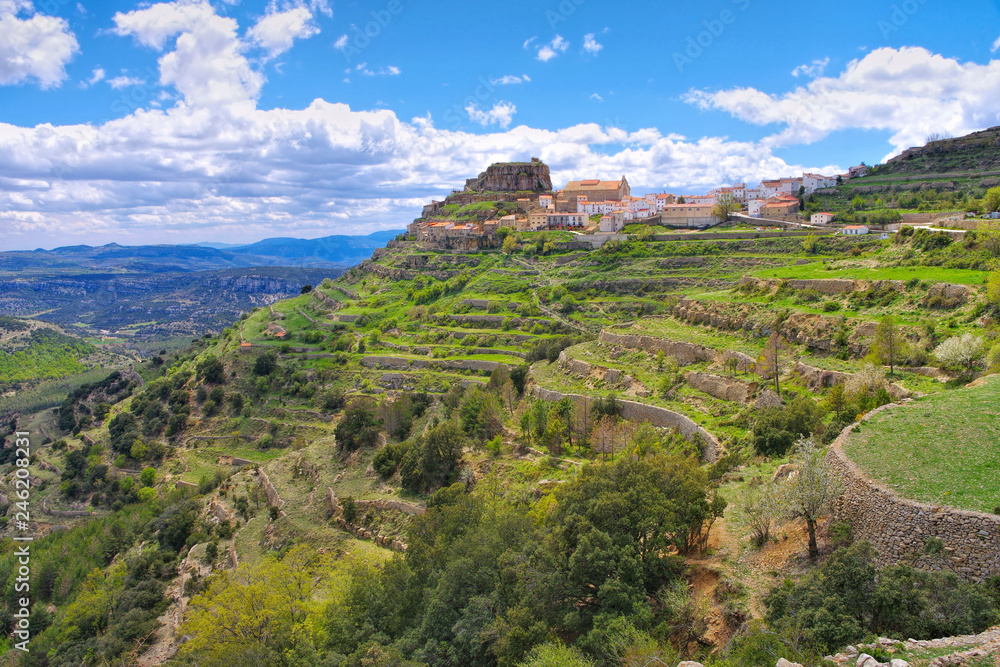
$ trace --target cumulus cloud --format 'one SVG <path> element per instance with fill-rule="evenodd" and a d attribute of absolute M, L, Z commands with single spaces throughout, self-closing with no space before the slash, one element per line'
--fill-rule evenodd
<path fill-rule="evenodd" d="M 471 102 L 465 107 L 471 121 L 475 122 L 485 127 L 496 124 L 503 128 L 507 128 L 512 121 L 513 117 L 516 113 L 516 107 L 513 103 L 502 101 L 495 104 L 490 110 L 486 111 L 479 108 L 478 104 Z"/>
<path fill-rule="evenodd" d="M 765 144 L 773 147 L 816 142 L 836 131 L 849 128 L 893 131 L 890 141 L 894 149 L 887 157 L 913 146 L 922 145 L 926 136 L 936 132 L 959 136 L 986 127 L 1000 124 L 1000 61 L 995 60 L 983 65 L 934 54 L 922 47 L 879 48 L 863 58 L 850 62 L 838 76 L 816 78 L 804 86 L 780 95 L 766 93 L 754 88 L 736 88 L 718 91 L 693 90 L 685 98 L 701 108 L 723 110 L 742 120 L 759 125 L 775 123 L 786 126 L 783 131 L 764 140 Z"/>
<path fill-rule="evenodd" d="M 589 53 L 595 55 L 603 49 L 603 45 L 596 41 L 594 33 L 590 33 L 584 36 L 584 50 Z"/>
<path fill-rule="evenodd" d="M 569 43 L 563 38 L 557 34 L 551 42 L 538 48 L 537 57 L 538 61 L 547 62 L 560 54 L 565 52 L 569 47 Z M 528 42 L 524 43 L 527 47 Z"/>
<path fill-rule="evenodd" d="M 58 85 L 67 78 L 65 67 L 79 50 L 79 45 L 67 22 L 61 18 L 35 13 L 32 2 L 24 0 L 0 0 L 0 85 L 18 84 L 33 79 L 43 88 L 50 88 Z"/>
<path fill-rule="evenodd" d="M 531 82 L 531 78 L 526 74 L 520 76 L 512 75 L 507 75 L 497 78 L 491 79 L 491 85 L 514 85 Z"/>
<path fill-rule="evenodd" d="M 210 107 L 253 102 L 258 98 L 264 77 L 252 68 L 243 53 L 245 46 L 237 36 L 238 25 L 234 19 L 218 16 L 208 2 L 177 2 L 154 4 L 147 8 L 116 14 L 113 19 L 116 25 L 115 32 L 123 36 L 131 35 L 142 44 L 160 51 L 164 50 L 169 39 L 177 37 L 174 50 L 163 55 L 159 60 L 161 85 L 173 85 L 189 104 Z"/>
<path fill-rule="evenodd" d="M 1000 49 L 1000 37 L 998 37 L 993 43 L 991 48 L 991 52 L 995 52 Z"/>
<path fill-rule="evenodd" d="M 312 12 L 307 7 L 296 7 L 282 12 L 270 12 L 262 18 L 247 32 L 247 36 L 254 42 L 267 51 L 267 58 L 273 58 L 289 50 L 296 39 L 306 39 L 320 33 L 319 28 L 314 25 Z"/>
<path fill-rule="evenodd" d="M 626 173 L 637 191 L 667 189 L 686 191 L 800 171 L 837 169 L 827 165 L 791 165 L 773 155 L 770 145 L 708 137 L 694 141 L 648 128 L 633 132 L 590 123 L 552 131 L 513 125 L 516 106 L 507 102 L 466 110 L 472 120 L 498 131 L 477 134 L 438 127 L 430 116 L 404 120 L 389 110 L 366 111 L 319 99 L 301 109 L 258 109 L 256 100 L 262 81 L 242 55 L 252 44 L 231 19 L 218 16 L 207 3 L 161 3 L 115 16 L 116 31 L 160 52 L 160 83 L 178 91 L 170 108 L 142 108 L 102 124 L 23 127 L 0 123 L 0 225 L 6 248 L 116 241 L 123 243 L 180 242 L 227 239 L 248 241 L 276 235 L 317 236 L 401 227 L 415 216 L 421 204 L 453 189 L 492 162 L 538 156 L 551 166 L 556 184 L 578 177 L 617 178 Z"/>
<path fill-rule="evenodd" d="M 830 57 L 825 57 L 827 58 L 814 60 L 810 63 L 801 65 L 792 70 L 791 74 L 795 77 L 805 76 L 810 78 L 814 78 L 823 74 L 830 61 Z"/>

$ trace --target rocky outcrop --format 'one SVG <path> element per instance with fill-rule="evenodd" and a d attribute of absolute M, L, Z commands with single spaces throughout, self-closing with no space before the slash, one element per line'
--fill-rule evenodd
<path fill-rule="evenodd" d="M 966 285 L 943 283 L 937 283 L 930 287 L 924 302 L 928 307 L 945 309 L 958 307 L 967 303 L 976 298 L 976 291 L 970 287 Z"/>
<path fill-rule="evenodd" d="M 744 405 L 751 403 L 757 392 L 758 387 L 757 383 L 748 383 L 726 377 L 704 373 L 692 372 L 686 375 L 686 381 L 691 387 L 720 399 L 734 402 Z"/>
<path fill-rule="evenodd" d="M 858 423 L 847 427 L 834 442 L 827 454 L 826 461 L 841 484 L 842 492 L 834 506 L 834 516 L 851 524 L 855 537 L 870 541 L 878 553 L 882 565 L 913 562 L 914 567 L 936 570 L 942 569 L 942 561 L 919 559 L 929 538 L 937 538 L 943 541 L 947 564 L 964 578 L 977 581 L 1000 571 L 1000 516 L 927 504 L 900 497 L 893 491 L 872 480 L 847 457 L 842 448 Z M 898 406 L 888 405 L 873 411 L 869 416 Z"/>
<path fill-rule="evenodd" d="M 811 391 L 815 391 L 822 388 L 828 388 L 838 384 L 845 383 L 852 375 L 847 373 L 818 368 L 804 364 L 800 362 L 796 362 L 791 371 L 798 375 L 804 380 Z"/>
<path fill-rule="evenodd" d="M 619 400 L 621 407 L 620 416 L 628 421 L 647 422 L 657 427 L 676 429 L 688 440 L 700 446 L 703 460 L 710 463 L 718 460 L 722 452 L 722 447 L 717 438 L 688 417 L 668 409 L 627 400 Z M 594 397 L 572 394 L 564 394 L 534 385 L 530 388 L 532 395 L 541 400 L 556 402 L 568 397 L 573 403 L 592 402 Z"/>
<path fill-rule="evenodd" d="M 552 192 L 552 184 L 549 167 L 536 158 L 532 158 L 531 162 L 496 163 L 491 165 L 476 178 L 466 180 L 465 192 Z"/>

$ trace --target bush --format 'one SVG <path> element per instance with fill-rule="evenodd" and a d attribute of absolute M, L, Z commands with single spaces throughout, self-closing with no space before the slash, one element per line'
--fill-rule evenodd
<path fill-rule="evenodd" d="M 978 633 L 996 621 L 997 610 L 986 586 L 964 582 L 953 573 L 916 570 L 906 565 L 894 565 L 878 570 L 875 564 L 877 555 L 870 544 L 862 541 L 838 550 L 797 584 L 787 581 L 767 595 L 768 623 L 779 632 L 800 629 L 807 641 L 820 650 L 832 652 L 842 646 L 859 642 L 869 635 L 913 637 L 917 639 Z"/>

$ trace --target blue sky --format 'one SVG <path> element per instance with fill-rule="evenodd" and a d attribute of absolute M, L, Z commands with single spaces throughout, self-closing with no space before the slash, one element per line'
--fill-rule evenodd
<path fill-rule="evenodd" d="M 385 1 L 97 2 L 70 0 L 0 0 L 0 248 L 19 249 L 72 244 L 249 241 L 270 236 L 312 237 L 400 227 L 418 214 L 420 203 L 442 196 L 496 160 L 542 157 L 551 166 L 557 187 L 570 178 L 628 176 L 635 191 L 700 192 L 719 184 L 879 162 L 936 132 L 957 135 L 1000 123 L 1000 1 L 950 3 L 928 0 L 839 4 L 752 0 L 689 2 L 606 2 L 579 0 L 485 2 Z"/>

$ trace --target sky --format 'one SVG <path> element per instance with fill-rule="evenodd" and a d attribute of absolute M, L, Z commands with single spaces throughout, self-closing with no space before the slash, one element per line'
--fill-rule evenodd
<path fill-rule="evenodd" d="M 370 0 L 240 0 L 155 2 L 67 0 L 0 0 L 0 250 L 77 245 L 220 242 L 239 243 L 279 236 L 309 238 L 403 228 L 431 199 L 440 199 L 495 161 L 542 159 L 551 167 L 555 188 L 581 178 L 628 179 L 635 193 L 698 194 L 714 186 L 815 172 L 834 174 L 860 162 L 879 163 L 935 134 L 957 136 L 1000 124 L 1000 0 L 909 0 L 826 3 L 751 0 L 655 1 L 545 0 Z"/>

